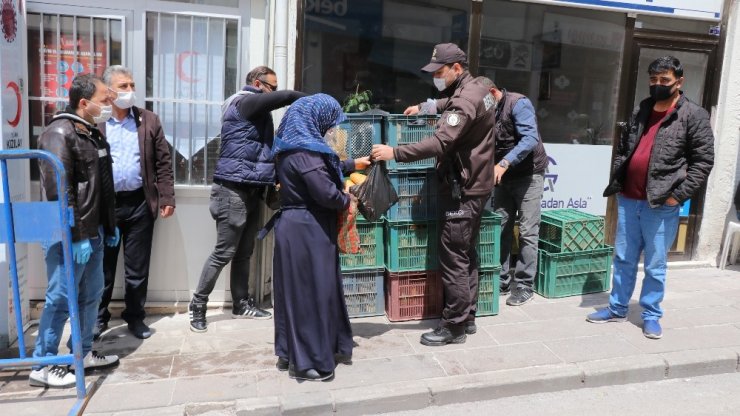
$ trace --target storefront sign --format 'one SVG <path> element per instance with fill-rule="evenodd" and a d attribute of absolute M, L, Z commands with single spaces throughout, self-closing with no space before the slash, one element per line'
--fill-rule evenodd
<path fill-rule="evenodd" d="M 28 148 L 27 129 L 27 108 L 25 96 L 25 71 L 23 65 L 24 60 L 18 58 L 25 55 L 22 41 L 26 33 L 25 17 L 22 0 L 2 0 L 0 7 L 0 77 L 0 121 L 2 136 L 0 143 L 0 149 L 5 150 L 9 149 Z M 18 332 L 16 328 L 12 294 L 9 275 L 9 253 L 6 244 L 0 244 L 0 349 L 4 349 L 15 339 Z M 23 201 L 28 200 L 29 191 L 28 162 L 22 161 L 8 161 L 8 178 L 12 201 Z M 16 261 L 21 293 L 21 303 L 24 307 L 23 312 L 23 322 L 29 322 L 28 300 L 25 288 L 26 282 L 27 248 L 25 244 L 18 244 L 16 248 Z M 0 191 L 0 202 L 4 199 Z"/>
<path fill-rule="evenodd" d="M 549 158 L 549 166 L 545 174 L 542 204 L 542 209 L 563 209 L 567 208 L 576 209 L 596 215 L 606 215 L 606 207 L 607 199 L 602 196 L 604 189 L 608 183 L 610 173 L 612 146 L 598 145 L 586 145 L 556 144 L 546 143 L 545 148 Z"/>
<path fill-rule="evenodd" d="M 664 15 L 685 18 L 694 18 L 708 20 L 720 20 L 724 0 L 603 0 L 516 0 L 524 2 L 568 6 L 582 7 L 592 9 L 601 9 L 635 13 Z"/>

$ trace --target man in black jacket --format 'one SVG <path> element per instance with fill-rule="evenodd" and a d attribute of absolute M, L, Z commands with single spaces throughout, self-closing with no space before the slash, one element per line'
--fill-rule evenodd
<path fill-rule="evenodd" d="M 664 297 L 667 253 L 675 239 L 678 228 L 680 205 L 699 191 L 705 183 L 713 165 L 714 153 L 713 144 L 714 138 L 709 121 L 709 115 L 702 107 L 688 100 L 680 89 L 684 80 L 682 66 L 677 58 L 666 56 L 653 61 L 648 68 L 650 95 L 633 112 L 629 125 L 623 132 L 612 166 L 611 182 L 604 192 L 604 196 L 618 194 L 618 219 L 616 232 L 613 283 L 609 307 L 588 315 L 587 320 L 594 323 L 626 321 L 629 301 L 634 290 L 640 254 L 644 252 L 644 267 L 645 271 L 639 303 L 643 308 L 643 334 L 650 339 L 662 338 L 662 330 L 659 321 L 663 314 L 660 304 Z"/>
<path fill-rule="evenodd" d="M 69 107 L 55 116 L 39 138 L 39 149 L 50 152 L 59 158 L 64 166 L 66 182 L 65 194 L 74 216 L 74 223 L 71 229 L 74 273 L 77 285 L 79 314 L 85 368 L 111 366 L 118 362 L 117 355 L 103 356 L 92 350 L 93 334 L 104 283 L 103 270 L 103 243 L 109 246 L 118 244 L 119 234 L 115 224 L 114 210 L 115 206 L 110 152 L 107 143 L 94 124 L 106 121 L 111 113 L 111 95 L 101 80 L 91 73 L 75 77 L 69 92 Z M 33 356 L 37 358 L 57 355 L 65 323 L 69 315 L 67 296 L 67 284 L 63 251 L 61 242 L 43 245 L 49 283 L 46 294 Z M 29 376 L 29 385 L 44 387 L 73 387 L 76 379 L 65 366 L 34 367 Z M 60 198 L 53 166 L 40 161 L 40 178 L 44 199 L 53 202 Z"/>

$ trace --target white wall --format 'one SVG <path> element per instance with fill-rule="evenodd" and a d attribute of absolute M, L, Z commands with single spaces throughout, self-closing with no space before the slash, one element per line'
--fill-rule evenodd
<path fill-rule="evenodd" d="M 733 204 L 738 162 L 738 147 L 740 143 L 740 70 L 740 4 L 736 1 L 732 1 L 729 17 L 718 105 L 712 112 L 715 141 L 715 164 L 708 182 L 705 207 L 694 260 L 707 261 L 713 264 L 718 264 L 725 225 L 728 220 L 736 218 Z"/>

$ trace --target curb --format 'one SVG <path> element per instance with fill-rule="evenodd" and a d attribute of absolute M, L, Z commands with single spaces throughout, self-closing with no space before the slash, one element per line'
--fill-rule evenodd
<path fill-rule="evenodd" d="M 297 394 L 237 400 L 231 410 L 240 416 L 253 415 L 324 415 L 328 414 L 347 415 L 369 414 L 422 409 L 426 407 L 495 399 L 516 396 L 610 385 L 628 384 L 736 372 L 740 371 L 740 347 L 683 351 L 626 357 L 571 364 L 562 364 L 505 370 L 416 381 Z"/>

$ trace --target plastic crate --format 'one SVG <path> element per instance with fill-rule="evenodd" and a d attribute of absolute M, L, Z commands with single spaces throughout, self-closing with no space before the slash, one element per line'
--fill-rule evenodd
<path fill-rule="evenodd" d="M 398 195 L 398 202 L 391 207 L 387 214 L 387 219 L 393 221 L 414 221 L 437 220 L 437 180 L 435 171 L 426 170 L 428 171 L 410 171 L 406 172 L 390 173 L 390 180 Z"/>
<path fill-rule="evenodd" d="M 360 246 L 360 250 L 358 254 L 340 254 L 340 264 L 342 271 L 362 269 L 384 268 L 383 229 L 383 222 L 369 222 L 364 220 L 358 219 L 356 223 L 359 236 Z"/>
<path fill-rule="evenodd" d="M 439 116 L 435 115 L 427 116 L 419 116 L 389 115 L 386 119 L 386 141 L 389 146 L 396 147 L 419 142 L 425 138 L 434 134 Z M 415 170 L 435 167 L 436 158 L 428 158 L 422 160 L 406 163 L 397 162 L 393 160 L 388 162 L 388 168 L 393 171 L 410 170 Z"/>
<path fill-rule="evenodd" d="M 444 292 L 442 282 L 438 272 L 434 271 L 403 272 L 396 273 L 386 271 L 385 295 L 386 303 L 386 314 L 390 322 L 435 318 L 440 317 L 444 306 Z"/>
<path fill-rule="evenodd" d="M 551 253 L 584 251 L 604 247 L 604 218 L 573 209 L 562 209 L 541 212 L 539 248 Z"/>
<path fill-rule="evenodd" d="M 539 250 L 538 261 L 538 272 L 534 286 L 535 292 L 547 298 L 555 298 L 592 293 L 607 291 L 610 287 L 610 281 L 613 247 L 607 246 L 599 249 L 587 251 L 563 253 L 550 253 L 544 250 Z"/>
<path fill-rule="evenodd" d="M 384 273 L 383 269 L 375 269 L 373 270 L 360 270 L 349 272 L 343 272 L 342 276 L 344 295 L 349 317 L 373 316 L 382 315 L 384 311 L 383 279 Z"/>
<path fill-rule="evenodd" d="M 479 270 L 479 275 L 478 296 L 476 317 L 496 315 L 499 313 L 500 279 L 501 267 L 481 268 Z"/>
<path fill-rule="evenodd" d="M 437 235 L 437 222 L 415 222 L 385 222 L 385 260 L 386 268 L 393 272 L 407 271 L 430 270 L 436 269 L 438 264 L 437 251 L 438 240 Z"/>
<path fill-rule="evenodd" d="M 372 144 L 381 144 L 382 140 L 382 129 L 383 117 L 380 115 L 363 115 L 347 114 L 347 120 L 337 126 L 337 134 L 344 136 L 339 140 L 346 140 L 345 151 L 346 154 L 340 155 L 340 159 L 344 160 L 349 158 L 353 159 L 371 155 Z"/>
<path fill-rule="evenodd" d="M 478 238 L 477 249 L 479 261 L 479 267 L 501 267 L 500 254 L 500 245 L 502 218 L 499 214 L 487 210 L 482 213 L 481 225 Z"/>

